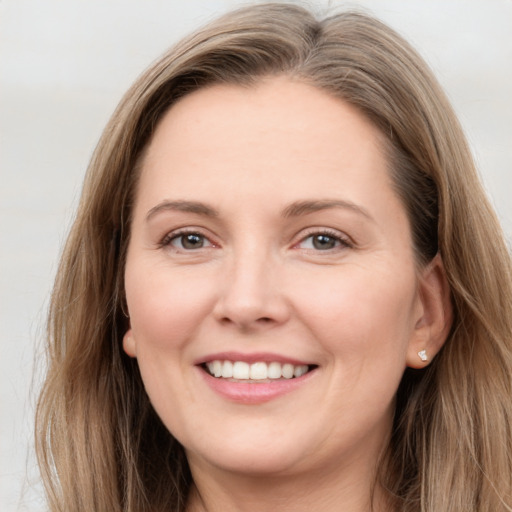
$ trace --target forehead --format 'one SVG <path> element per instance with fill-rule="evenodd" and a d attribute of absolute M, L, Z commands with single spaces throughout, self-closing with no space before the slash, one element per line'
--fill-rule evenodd
<path fill-rule="evenodd" d="M 167 182 L 197 175 L 207 184 L 224 177 L 231 181 L 245 177 L 249 173 L 261 178 L 277 180 L 288 180 L 289 185 L 299 177 L 304 181 L 318 182 L 319 173 L 323 172 L 322 180 L 339 181 L 340 170 L 344 170 L 344 180 L 348 180 L 351 170 L 360 174 L 364 171 L 382 172 L 388 167 L 384 149 L 384 137 L 357 109 L 317 88 L 282 77 L 264 79 L 254 86 L 217 85 L 197 91 L 183 98 L 164 115 L 156 130 L 143 162 L 143 177 L 151 173 L 153 180 L 157 174 Z"/>

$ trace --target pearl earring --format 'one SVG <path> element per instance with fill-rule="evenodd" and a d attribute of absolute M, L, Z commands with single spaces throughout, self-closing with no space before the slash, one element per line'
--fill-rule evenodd
<path fill-rule="evenodd" d="M 422 350 L 418 352 L 418 356 L 420 357 L 421 361 L 425 362 L 428 361 L 428 357 L 426 351 L 427 350 Z"/>

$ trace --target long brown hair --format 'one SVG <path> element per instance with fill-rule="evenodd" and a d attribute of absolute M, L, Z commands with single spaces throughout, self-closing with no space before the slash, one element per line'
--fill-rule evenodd
<path fill-rule="evenodd" d="M 123 354 L 121 341 L 128 324 L 124 309 L 124 263 L 141 156 L 164 112 L 181 97 L 209 84 L 228 83 L 248 86 L 264 76 L 281 74 L 313 85 L 357 107 L 387 138 L 391 176 L 409 216 L 418 262 L 423 265 L 440 252 L 449 280 L 455 314 L 453 328 L 443 349 L 425 371 L 407 370 L 398 391 L 395 419 L 388 455 L 381 465 L 380 480 L 388 490 L 395 510 L 431 512 L 489 511 L 512 510 L 512 288 L 511 261 L 497 220 L 481 188 L 463 132 L 442 90 L 421 58 L 399 35 L 371 16 L 347 11 L 319 21 L 305 9 L 287 4 L 264 4 L 233 11 L 181 42 L 147 70 L 127 92 L 103 133 L 88 169 L 78 211 L 58 271 L 48 320 L 48 372 L 37 410 L 37 449 L 51 511 L 184 511 L 191 479 L 183 449 L 161 423 L 149 403 L 136 363 Z"/>

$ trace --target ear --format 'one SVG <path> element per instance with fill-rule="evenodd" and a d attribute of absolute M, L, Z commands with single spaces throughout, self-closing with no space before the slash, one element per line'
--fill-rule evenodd
<path fill-rule="evenodd" d="M 125 334 L 123 337 L 123 348 L 126 354 L 131 357 L 136 357 L 136 344 L 131 327 Z"/>
<path fill-rule="evenodd" d="M 407 351 L 407 366 L 418 369 L 422 368 L 428 365 L 442 347 L 449 333 L 453 319 L 453 311 L 450 293 L 450 289 L 442 260 L 438 253 L 433 260 L 422 270 L 418 285 L 418 297 L 420 304 L 419 313 L 415 323 L 414 332 Z"/>

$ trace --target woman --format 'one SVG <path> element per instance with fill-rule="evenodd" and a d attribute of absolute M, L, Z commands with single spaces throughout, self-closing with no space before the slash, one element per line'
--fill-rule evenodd
<path fill-rule="evenodd" d="M 77 216 L 59 270 L 50 313 L 49 334 L 50 368 L 37 413 L 39 456 L 52 510 L 187 510 L 498 511 L 512 508 L 511 384 L 512 366 L 511 263 L 499 226 L 478 181 L 462 131 L 442 91 L 419 56 L 388 27 L 366 15 L 345 12 L 319 22 L 303 8 L 269 3 L 233 12 L 181 42 L 152 67 L 129 90 L 106 129 L 90 165 Z"/>

